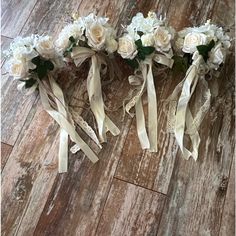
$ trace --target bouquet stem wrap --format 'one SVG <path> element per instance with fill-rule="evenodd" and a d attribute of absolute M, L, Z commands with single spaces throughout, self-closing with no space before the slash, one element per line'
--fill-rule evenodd
<path fill-rule="evenodd" d="M 61 89 L 55 81 L 52 76 L 48 76 L 50 88 L 50 91 L 42 81 L 38 80 L 39 86 L 39 91 L 42 104 L 44 108 L 47 112 L 60 126 L 60 135 L 59 158 L 59 173 L 67 172 L 68 164 L 68 136 L 75 142 L 91 161 L 94 163 L 98 161 L 98 157 L 96 155 L 77 133 L 74 125 L 72 119 L 71 121 L 70 115 L 66 108 L 64 97 Z"/>
<path fill-rule="evenodd" d="M 174 117 L 175 117 L 174 132 L 176 139 L 184 158 L 187 159 L 192 156 L 196 161 L 198 157 L 198 150 L 200 142 L 200 137 L 198 129 L 204 116 L 208 110 L 210 105 L 210 100 L 211 94 L 204 76 L 201 76 L 200 69 L 200 64 L 204 63 L 201 55 L 198 55 L 194 60 L 192 64 L 189 68 L 187 72 L 185 77 L 176 88 L 172 94 L 169 100 L 175 100 L 179 92 L 181 92 L 177 105 L 176 111 Z M 205 102 L 200 104 L 200 108 L 198 112 L 194 118 L 189 107 L 189 102 L 192 96 L 199 81 L 200 78 L 205 90 L 203 95 L 205 98 Z M 184 144 L 184 133 L 189 134 L 190 140 L 192 144 L 192 151 L 187 149 Z"/>
<path fill-rule="evenodd" d="M 102 96 L 101 80 L 100 73 L 101 69 L 101 65 L 106 63 L 102 56 L 97 53 L 89 48 L 81 47 L 77 47 L 73 49 L 71 55 L 72 59 L 74 59 L 76 66 L 80 66 L 87 58 L 91 58 L 91 66 L 88 74 L 87 81 L 87 88 L 91 109 L 95 117 L 98 129 L 99 139 L 100 137 L 101 142 L 106 142 L 107 140 L 106 136 L 106 132 L 109 131 L 115 136 L 119 134 L 120 132 L 118 128 L 110 119 L 105 113 L 104 106 L 104 102 Z"/>
<path fill-rule="evenodd" d="M 135 107 L 137 130 L 138 135 L 141 145 L 142 149 L 148 149 L 152 152 L 157 152 L 157 102 L 153 74 L 152 70 L 153 60 L 159 63 L 167 66 L 171 68 L 173 64 L 173 60 L 168 58 L 163 55 L 158 54 L 151 58 L 147 58 L 142 62 L 140 64 L 140 69 L 142 73 L 142 77 L 143 81 L 140 81 L 140 77 L 136 75 L 129 77 L 129 83 L 132 85 L 141 85 L 136 95 L 126 104 L 125 108 L 126 112 L 133 116 L 133 114 L 129 112 L 132 107 Z M 145 117 L 142 104 L 142 96 L 146 89 L 147 90 L 148 106 L 148 134 L 145 125 Z"/>

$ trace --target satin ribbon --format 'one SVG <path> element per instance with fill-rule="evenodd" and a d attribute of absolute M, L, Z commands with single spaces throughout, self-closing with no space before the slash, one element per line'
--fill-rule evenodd
<path fill-rule="evenodd" d="M 210 95 L 211 97 L 210 91 L 205 84 L 207 90 L 205 93 L 206 100 L 204 104 L 199 107 L 201 108 L 194 119 L 189 107 L 189 102 L 194 92 L 199 80 L 201 76 L 199 72 L 199 66 L 203 63 L 203 59 L 201 55 L 198 55 L 194 60 L 192 64 L 189 68 L 187 72 L 185 77 L 177 87 L 171 96 L 171 100 L 176 96 L 181 88 L 182 86 L 182 90 L 178 102 L 175 117 L 174 133 L 178 144 L 182 153 L 184 158 L 187 159 L 192 156 L 196 162 L 198 155 L 198 151 L 200 143 L 200 136 L 198 132 L 198 129 L 204 116 L 209 108 L 210 104 Z M 188 150 L 184 145 L 183 139 L 184 139 L 184 133 L 189 134 L 190 140 L 192 144 L 192 151 Z M 188 130 L 185 132 L 185 128 Z M 203 79 L 204 83 L 206 83 Z"/>
<path fill-rule="evenodd" d="M 140 86 L 136 95 L 126 104 L 125 108 L 126 112 L 132 116 L 135 115 L 130 112 L 131 107 L 135 107 L 137 131 L 139 139 L 142 149 L 148 149 L 152 152 L 157 152 L 157 105 L 156 94 L 153 76 L 152 70 L 152 66 L 153 60 L 159 63 L 167 66 L 171 68 L 173 64 L 173 60 L 163 55 L 156 54 L 151 58 L 147 58 L 140 63 L 140 69 L 142 73 L 142 77 L 138 76 L 137 74 L 129 77 L 129 83 L 132 85 L 136 85 Z M 145 125 L 145 117 L 142 104 L 142 95 L 147 89 L 148 107 L 148 134 Z M 141 83 L 141 79 L 143 80 Z"/>
<path fill-rule="evenodd" d="M 67 112 L 63 94 L 61 89 L 50 74 L 48 77 L 51 91 L 46 88 L 42 81 L 38 80 L 40 97 L 43 106 L 46 112 L 58 123 L 60 127 L 59 162 L 59 173 L 66 172 L 68 167 L 68 134 L 72 141 L 76 143 L 89 159 L 94 163 L 98 161 L 98 157 L 96 155 L 77 133 L 75 127 L 73 123 L 68 115 L 68 110 Z"/>
<path fill-rule="evenodd" d="M 118 128 L 110 119 L 105 113 L 104 106 L 104 102 L 102 96 L 101 79 L 100 75 L 101 69 L 101 63 L 105 64 L 105 60 L 97 53 L 89 48 L 81 47 L 75 47 L 72 52 L 71 56 L 75 63 L 78 68 L 87 58 L 91 58 L 91 66 L 88 74 L 87 81 L 87 88 L 91 109 L 95 117 L 98 129 L 99 137 L 102 143 L 107 141 L 106 132 L 109 131 L 115 136 L 121 132 Z"/>

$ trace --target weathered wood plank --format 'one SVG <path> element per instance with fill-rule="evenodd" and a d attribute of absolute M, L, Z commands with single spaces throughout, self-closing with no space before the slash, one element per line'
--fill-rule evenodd
<path fill-rule="evenodd" d="M 1 143 L 1 169 L 3 169 L 11 152 L 13 147 L 7 144 L 3 143 Z"/>
<path fill-rule="evenodd" d="M 12 78 L 9 78 L 8 75 L 3 75 L 3 83 L 1 89 L 2 98 L 1 103 L 1 108 L 2 112 L 1 121 L 2 122 L 1 129 L 1 141 L 10 145 L 14 145 L 15 142 L 19 134 L 20 133 L 28 115 L 35 101 L 37 94 L 33 94 L 29 96 L 24 95 L 23 93 L 17 90 L 17 80 L 13 81 Z"/>
<path fill-rule="evenodd" d="M 3 51 L 8 49 L 9 46 L 11 41 L 12 41 L 12 39 L 4 36 L 1 36 L 1 66 L 2 66 L 5 60 L 4 56 Z"/>
<path fill-rule="evenodd" d="M 100 235 L 102 236 L 107 235 L 118 236 L 122 235 L 137 236 L 152 235 L 156 235 L 158 227 L 160 222 L 162 211 L 164 204 L 166 196 L 125 182 L 118 180 L 114 178 L 112 186 L 102 214 L 96 235 Z"/>
<path fill-rule="evenodd" d="M 9 0 L 4 0 L 3 2 L 2 0 L 1 17 L 2 26 L 1 31 L 2 29 L 1 34 L 7 37 L 15 38 L 20 32 L 22 28 L 27 20 L 37 1 L 38 0 L 33 0 L 29 1 L 27 0 L 23 0 L 19 1 L 15 0 L 7 1 Z"/>
<path fill-rule="evenodd" d="M 210 112 L 205 119 L 200 132 L 202 140 L 200 147 L 199 161 L 195 162 L 193 160 L 185 161 L 179 156 L 175 165 L 173 174 L 168 194 L 168 199 L 163 214 L 158 235 L 162 236 L 167 235 L 194 235 L 218 235 L 220 228 L 221 219 L 227 187 L 226 183 L 228 179 L 231 163 L 233 156 L 235 142 L 234 129 L 234 93 L 232 83 L 234 80 L 234 58 L 229 57 L 222 75 L 218 80 L 220 89 L 219 95 L 213 99 Z"/>
<path fill-rule="evenodd" d="M 222 218 L 220 230 L 220 236 L 226 236 L 224 235 L 230 236 L 234 236 L 235 234 L 235 155 L 234 158 L 231 168 L 231 170 L 229 180 L 229 182 L 224 184 L 228 184 L 227 191 L 226 197 L 224 205 L 223 213 Z"/>
<path fill-rule="evenodd" d="M 55 124 L 41 107 L 37 107 L 37 111 L 30 125 L 21 140 L 18 140 L 14 147 L 2 173 L 2 200 L 4 203 L 2 206 L 2 235 L 13 235 L 18 226 L 25 208 L 27 207 L 27 203 L 30 198 L 30 195 L 34 182 L 37 177 L 39 171 L 44 163 L 46 154 L 47 154 L 56 135 L 55 134 L 57 127 Z"/>
<path fill-rule="evenodd" d="M 161 102 L 167 98 L 170 92 L 174 88 L 175 84 L 168 79 L 161 79 L 161 77 L 156 79 L 156 86 L 158 106 L 158 153 L 151 153 L 148 151 L 142 150 L 137 136 L 136 123 L 135 119 L 134 119 L 127 139 L 124 147 L 123 154 L 120 160 L 115 176 L 120 179 L 166 194 L 168 189 L 169 183 L 174 165 L 177 148 L 173 134 L 168 133 L 167 126 L 167 110 L 164 102 Z"/>

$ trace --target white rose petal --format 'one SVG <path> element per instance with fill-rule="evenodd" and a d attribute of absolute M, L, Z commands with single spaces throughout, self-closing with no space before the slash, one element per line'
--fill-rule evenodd
<path fill-rule="evenodd" d="M 188 53 L 193 53 L 197 50 L 196 46 L 201 45 L 205 45 L 207 42 L 207 36 L 205 34 L 196 32 L 191 32 L 193 33 L 189 33 L 185 36 L 183 46 L 183 52 Z"/>
<path fill-rule="evenodd" d="M 225 60 L 226 55 L 226 51 L 222 46 L 221 44 L 217 44 L 211 51 L 209 54 L 208 65 L 211 67 L 209 68 L 217 69 L 218 69 L 218 68 Z"/>
<path fill-rule="evenodd" d="M 154 44 L 154 38 L 153 34 L 149 33 L 150 34 L 145 34 L 141 36 L 141 39 L 143 46 L 153 46 Z"/>
<path fill-rule="evenodd" d="M 171 40 L 172 36 L 169 32 L 168 30 L 167 30 L 163 27 L 158 27 L 154 32 L 154 38 L 156 50 L 167 51 L 169 51 L 171 48 Z"/>
<path fill-rule="evenodd" d="M 64 50 L 68 47 L 70 42 L 69 39 L 71 37 L 73 37 L 75 40 L 82 39 L 85 27 L 84 29 L 84 27 L 83 23 L 80 21 L 76 21 L 72 24 L 68 24 L 70 25 L 65 26 L 59 35 L 58 38 L 55 43 L 57 48 L 59 51 Z"/>
<path fill-rule="evenodd" d="M 108 38 L 106 41 L 106 50 L 108 53 L 112 53 L 116 51 L 118 47 L 118 45 L 117 41 L 113 38 Z"/>
<path fill-rule="evenodd" d="M 119 38 L 118 46 L 118 50 L 117 51 L 123 58 L 128 59 L 132 59 L 136 56 L 138 52 L 135 43 L 134 39 L 128 35 L 122 36 L 124 37 Z"/>
<path fill-rule="evenodd" d="M 88 45 L 95 49 L 99 50 L 103 49 L 105 45 L 106 35 L 106 28 L 102 25 L 98 23 L 94 22 L 96 23 L 92 23 L 86 30 L 86 36 L 88 39 Z"/>
<path fill-rule="evenodd" d="M 28 68 L 27 64 L 21 61 L 17 60 L 13 60 L 15 59 L 11 60 L 7 63 L 7 69 L 9 73 L 10 76 L 12 76 L 17 79 L 26 77 L 28 74 Z"/>
<path fill-rule="evenodd" d="M 35 45 L 37 51 L 42 57 L 47 58 L 53 58 L 55 54 L 55 51 L 53 42 L 52 38 L 48 36 L 43 36 L 45 37 L 40 37 L 37 41 Z"/>

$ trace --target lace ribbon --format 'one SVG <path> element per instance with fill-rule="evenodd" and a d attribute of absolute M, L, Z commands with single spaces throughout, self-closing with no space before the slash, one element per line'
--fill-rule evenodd
<path fill-rule="evenodd" d="M 171 68 L 173 64 L 173 60 L 163 55 L 156 54 L 153 58 L 146 58 L 142 63 L 141 61 L 139 70 L 143 73 L 141 77 L 136 73 L 139 71 L 136 71 L 135 75 L 129 77 L 129 83 L 132 85 L 136 85 L 140 86 L 135 96 L 126 104 L 125 108 L 126 112 L 132 116 L 135 115 L 130 112 L 132 107 L 135 107 L 137 130 L 138 135 L 141 145 L 142 149 L 148 149 L 152 152 L 157 152 L 157 105 L 156 94 L 153 76 L 152 67 L 152 60 L 156 61 L 156 62 L 167 66 Z M 148 106 L 148 132 L 147 134 L 145 123 L 145 117 L 142 104 L 142 96 L 147 88 Z"/>
<path fill-rule="evenodd" d="M 201 139 L 198 130 L 201 123 L 207 111 L 209 110 L 211 94 L 207 84 L 204 78 L 200 74 L 200 66 L 203 62 L 203 59 L 201 55 L 198 55 L 194 60 L 192 64 L 189 68 L 184 79 L 178 84 L 170 97 L 168 98 L 169 102 L 176 100 L 179 93 L 181 90 L 181 93 L 178 101 L 177 108 L 175 108 L 175 114 L 169 114 L 174 116 L 174 132 L 176 139 L 184 158 L 187 159 L 192 156 L 196 161 L 198 157 L 198 152 L 199 146 Z M 203 85 L 204 89 L 204 96 L 205 102 L 201 103 L 200 108 L 198 112 L 194 118 L 189 108 L 189 102 L 199 81 L 200 80 Z M 192 145 L 192 151 L 188 150 L 185 146 L 183 141 L 184 137 L 184 134 L 188 134 L 190 138 Z"/>
<path fill-rule="evenodd" d="M 59 158 L 59 173 L 66 172 L 68 167 L 68 135 L 70 136 L 71 140 L 77 144 L 90 160 L 94 163 L 98 161 L 98 157 L 96 155 L 77 133 L 74 125 L 70 118 L 68 110 L 67 112 L 64 98 L 63 93 L 61 89 L 55 81 L 52 76 L 48 76 L 51 92 L 42 81 L 38 80 L 39 86 L 39 91 L 42 104 L 44 108 L 48 113 L 60 126 L 60 135 Z"/>
<path fill-rule="evenodd" d="M 91 66 L 88 74 L 87 81 L 87 88 L 91 109 L 95 117 L 98 128 L 99 137 L 102 143 L 107 141 L 106 132 L 109 131 L 115 136 L 119 134 L 120 132 L 118 128 L 110 119 L 105 113 L 104 106 L 104 102 L 102 97 L 101 80 L 100 74 L 101 70 L 101 64 L 106 64 L 102 57 L 97 53 L 89 48 L 81 47 L 77 47 L 72 50 L 71 56 L 75 63 L 78 68 L 87 58 L 91 58 Z"/>

